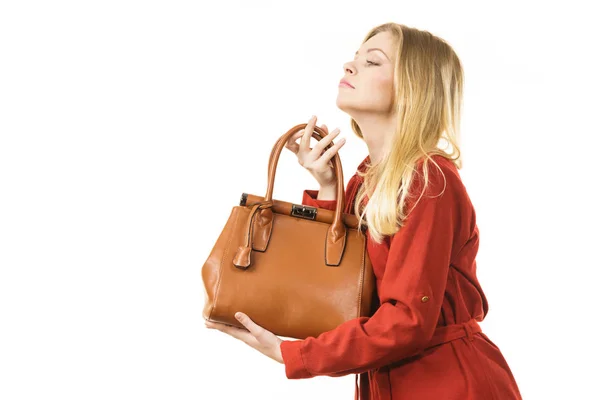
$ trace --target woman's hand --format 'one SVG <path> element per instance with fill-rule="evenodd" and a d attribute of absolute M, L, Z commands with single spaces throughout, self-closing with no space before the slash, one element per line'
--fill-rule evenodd
<path fill-rule="evenodd" d="M 329 135 L 327 128 L 324 124 L 320 127 L 328 134 L 316 143 L 314 148 L 309 147 L 310 142 L 317 118 L 314 115 L 308 122 L 306 128 L 291 136 L 286 143 L 285 147 L 297 155 L 299 164 L 309 171 L 321 186 L 332 186 L 336 184 L 336 178 L 331 159 L 345 143 L 345 138 L 332 145 L 326 152 L 324 150 L 340 132 L 339 128 L 334 129 Z M 295 142 L 299 137 L 301 139 L 299 144 Z"/>
<path fill-rule="evenodd" d="M 210 329 L 216 329 L 242 341 L 270 358 L 283 364 L 283 360 L 280 347 L 282 340 L 271 332 L 254 323 L 245 313 L 238 312 L 235 317 L 244 325 L 245 329 L 235 327 L 224 324 L 207 321 L 205 320 L 206 327 Z"/>

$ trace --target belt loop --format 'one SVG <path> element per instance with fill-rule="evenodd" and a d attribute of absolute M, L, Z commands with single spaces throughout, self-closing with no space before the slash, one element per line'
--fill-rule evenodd
<path fill-rule="evenodd" d="M 464 322 L 463 326 L 466 332 L 469 341 L 473 341 L 474 340 L 473 331 L 471 326 L 469 322 L 465 323 Z"/>

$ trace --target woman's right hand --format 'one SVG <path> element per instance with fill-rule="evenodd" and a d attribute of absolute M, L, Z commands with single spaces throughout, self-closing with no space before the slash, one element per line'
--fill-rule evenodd
<path fill-rule="evenodd" d="M 321 125 L 321 129 L 328 133 L 325 137 L 317 142 L 314 148 L 309 147 L 310 141 L 316 122 L 316 116 L 313 116 L 308 122 L 306 127 L 290 137 L 286 143 L 285 147 L 297 155 L 299 164 L 308 170 L 322 187 L 327 186 L 332 186 L 336 184 L 336 177 L 331 159 L 345 143 L 345 138 L 341 139 L 327 150 L 323 151 L 340 132 L 339 128 L 334 129 L 329 135 L 326 125 Z M 296 143 L 297 138 L 301 138 L 300 143 Z"/>

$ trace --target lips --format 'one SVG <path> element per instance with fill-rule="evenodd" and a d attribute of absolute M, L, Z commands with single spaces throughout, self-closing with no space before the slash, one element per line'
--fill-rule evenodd
<path fill-rule="evenodd" d="M 354 88 L 354 86 L 352 86 L 349 82 L 344 79 L 341 79 L 339 85 L 339 86 L 343 86 L 347 87 Z"/>

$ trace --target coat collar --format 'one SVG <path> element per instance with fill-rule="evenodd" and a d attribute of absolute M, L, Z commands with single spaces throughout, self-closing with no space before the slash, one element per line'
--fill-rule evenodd
<path fill-rule="evenodd" d="M 367 167 L 370 162 L 370 157 L 368 154 L 365 159 L 361 162 L 357 168 L 358 171 L 362 172 L 366 171 Z"/>

